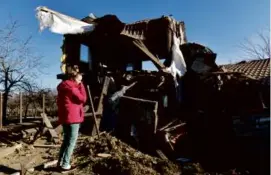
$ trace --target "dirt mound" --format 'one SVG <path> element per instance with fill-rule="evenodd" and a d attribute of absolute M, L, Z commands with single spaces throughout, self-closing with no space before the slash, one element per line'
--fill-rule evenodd
<path fill-rule="evenodd" d="M 82 168 L 82 172 L 88 173 L 93 172 L 101 175 L 114 174 L 123 175 L 121 174 L 130 175 L 142 174 L 149 175 L 155 175 L 162 174 L 173 175 L 180 174 L 180 168 L 178 165 L 171 162 L 167 160 L 164 160 L 144 154 L 134 149 L 125 143 L 122 142 L 116 138 L 104 133 L 101 135 L 100 139 L 90 137 L 85 139 L 79 144 L 75 154 L 76 161 L 81 163 L 87 161 L 86 166 Z"/>

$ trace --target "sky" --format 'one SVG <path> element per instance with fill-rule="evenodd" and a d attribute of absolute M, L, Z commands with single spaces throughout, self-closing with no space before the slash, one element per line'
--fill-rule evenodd
<path fill-rule="evenodd" d="M 270 4 L 269 0 L 228 0 L 224 1 L 220 0 L 138 0 L 134 1 L 126 0 L 98 0 L 96 1 L 90 0 L 0 0 L 0 29 L 6 25 L 10 19 L 18 20 L 21 25 L 18 33 L 23 39 L 32 36 L 32 44 L 35 51 L 43 55 L 43 62 L 47 65 L 45 70 L 46 74 L 41 76 L 37 82 L 44 87 L 51 88 L 55 88 L 59 82 L 56 78 L 57 74 L 61 73 L 60 68 L 60 63 L 62 39 L 62 35 L 52 33 L 47 30 L 40 33 L 38 28 L 39 24 L 35 16 L 35 9 L 39 6 L 46 6 L 49 8 L 73 17 L 80 19 L 92 13 L 99 17 L 108 14 L 115 14 L 123 22 L 129 23 L 144 19 L 161 17 L 163 15 L 172 15 L 175 19 L 185 22 L 186 32 L 187 38 L 189 42 L 196 42 L 207 46 L 217 54 L 217 64 L 223 64 L 242 60 L 242 52 L 238 46 L 246 38 L 254 39 L 256 33 L 270 26 L 270 13 L 269 15 Z"/>

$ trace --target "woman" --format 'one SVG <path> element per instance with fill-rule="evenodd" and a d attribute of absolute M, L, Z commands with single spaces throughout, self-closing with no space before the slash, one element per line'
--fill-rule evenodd
<path fill-rule="evenodd" d="M 63 127 L 64 138 L 59 154 L 58 166 L 61 171 L 67 171 L 72 169 L 70 163 L 71 158 L 78 136 L 79 129 L 80 125 L 84 120 L 83 104 L 85 103 L 87 98 L 86 93 L 84 86 L 82 82 L 82 75 L 78 73 L 74 73 L 69 80 L 62 81 L 57 87 L 58 93 L 57 101 L 59 122 Z"/>

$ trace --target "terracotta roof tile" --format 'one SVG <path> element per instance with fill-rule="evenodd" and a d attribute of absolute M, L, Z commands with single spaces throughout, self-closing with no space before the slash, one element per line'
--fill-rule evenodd
<path fill-rule="evenodd" d="M 265 59 L 249 61 L 244 61 L 234 64 L 223 65 L 220 67 L 222 67 L 227 71 L 231 72 L 235 72 L 244 73 L 244 74 L 260 81 L 262 81 L 263 84 L 267 84 L 270 85 L 270 57 L 269 59 Z"/>

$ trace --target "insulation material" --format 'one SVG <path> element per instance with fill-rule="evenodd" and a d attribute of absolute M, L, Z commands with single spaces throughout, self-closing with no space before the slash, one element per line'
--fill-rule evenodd
<path fill-rule="evenodd" d="M 88 32 L 90 32 L 94 30 L 94 26 L 93 24 L 89 24 L 74 18 L 68 16 L 49 9 L 45 7 L 39 7 L 36 9 L 37 13 L 36 16 L 38 19 L 40 23 L 40 31 L 44 30 L 45 28 L 49 28 L 51 32 L 57 33 L 60 34 L 78 34 Z"/>
<path fill-rule="evenodd" d="M 180 45 L 180 39 L 179 39 L 174 35 L 173 36 L 172 56 L 172 62 L 170 66 L 170 67 L 167 68 L 167 72 L 168 71 L 171 73 L 175 80 L 177 79 L 177 74 L 180 78 L 181 77 L 185 74 L 187 70 L 186 68 L 186 64 L 182 53 L 179 47 Z M 175 81 L 176 83 L 176 85 L 178 85 L 177 81 Z"/>

